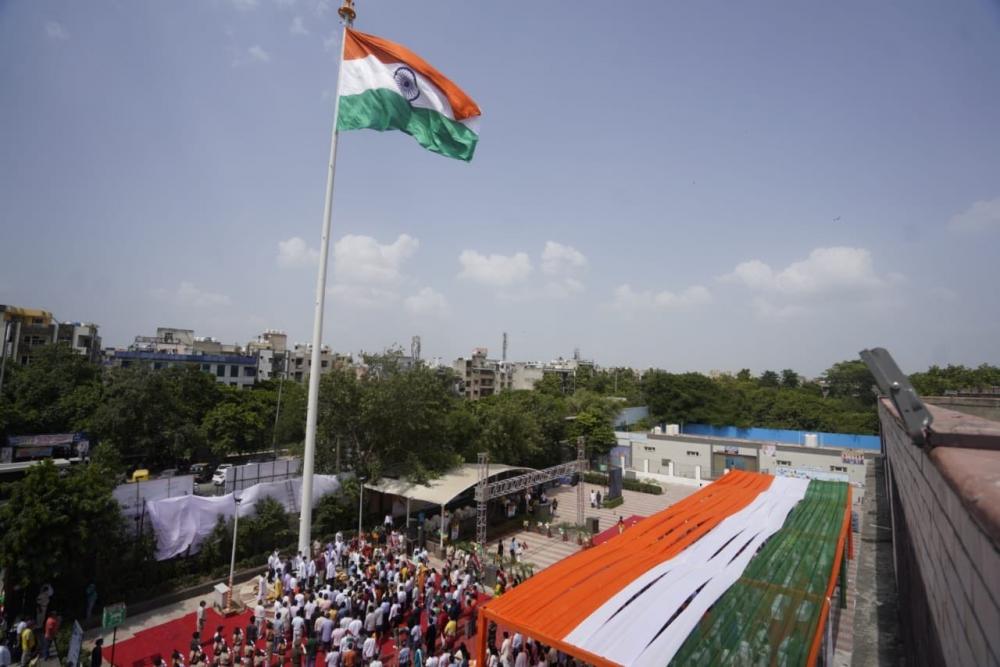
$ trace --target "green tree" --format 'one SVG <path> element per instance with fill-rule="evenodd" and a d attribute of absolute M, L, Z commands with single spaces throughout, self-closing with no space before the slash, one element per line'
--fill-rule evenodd
<path fill-rule="evenodd" d="M 554 397 L 563 397 L 567 392 L 567 385 L 564 374 L 558 373 L 543 373 L 541 380 L 537 381 L 534 386 L 534 391 Z"/>
<path fill-rule="evenodd" d="M 859 359 L 839 362 L 830 367 L 824 374 L 829 397 L 852 399 L 865 406 L 874 406 L 876 395 L 874 388 L 876 384 L 873 377 L 864 362 Z"/>
<path fill-rule="evenodd" d="M 757 381 L 760 387 L 775 388 L 779 387 L 780 383 L 779 375 L 775 372 L 770 370 L 765 370 Z"/>
<path fill-rule="evenodd" d="M 92 429 L 102 442 L 101 446 L 110 446 L 116 448 L 128 466 L 174 467 L 180 462 L 207 454 L 206 443 L 201 425 L 205 416 L 220 400 L 223 391 L 210 376 L 194 366 L 158 370 L 136 367 L 113 369 L 106 376 L 103 399 L 91 418 Z"/>
<path fill-rule="evenodd" d="M 537 420 L 533 414 L 524 410 L 517 397 L 512 392 L 504 392 L 476 405 L 481 429 L 476 444 L 476 450 L 489 452 L 490 460 L 511 465 L 524 465 L 543 455 L 543 436 Z"/>
<path fill-rule="evenodd" d="M 51 433 L 68 432 L 88 429 L 90 416 L 101 401 L 101 369 L 65 344 L 45 345 L 34 352 L 30 364 L 23 366 L 15 365 L 8 359 L 4 384 L 0 401 L 0 435 Z"/>
<path fill-rule="evenodd" d="M 87 582 L 97 580 L 98 588 L 111 598 L 122 592 L 121 562 L 123 554 L 128 552 L 123 535 L 123 523 L 119 506 L 112 496 L 113 478 L 98 465 L 81 466 L 62 473 L 48 460 L 31 468 L 22 480 L 9 485 L 9 501 L 0 508 L 0 523 L 4 528 L 0 541 L 0 558 L 13 584 L 32 592 L 45 583 L 51 583 L 63 600 L 82 600 Z"/>
<path fill-rule="evenodd" d="M 785 369 L 781 371 L 781 379 L 780 384 L 783 389 L 797 389 L 800 385 L 800 379 L 798 374 L 792 369 Z"/>
<path fill-rule="evenodd" d="M 204 436 L 216 457 L 223 458 L 231 454 L 260 451 L 270 447 L 273 424 L 269 418 L 274 412 L 273 396 L 270 392 L 258 391 L 244 391 L 226 387 L 223 400 L 207 413 L 202 422 Z"/>
<path fill-rule="evenodd" d="M 317 468 L 329 472 L 336 468 L 336 449 L 339 441 L 343 467 L 352 469 L 375 479 L 383 474 L 405 474 L 418 482 L 453 466 L 458 460 L 457 453 L 446 445 L 447 415 L 458 399 L 453 395 L 451 381 L 447 374 L 439 374 L 421 364 L 407 371 L 384 365 L 378 373 L 359 378 L 353 370 L 335 369 L 321 379 L 317 458 Z"/>
<path fill-rule="evenodd" d="M 736 378 L 739 382 L 748 383 L 753 381 L 754 377 L 750 369 L 744 368 L 737 373 Z"/>
<path fill-rule="evenodd" d="M 245 519 L 241 517 L 238 536 L 237 553 L 240 558 L 251 558 L 268 552 L 275 548 L 284 548 L 295 540 L 289 524 L 289 517 L 280 503 L 271 497 L 265 497 L 256 503 L 253 515 Z"/>
<path fill-rule="evenodd" d="M 987 364 L 983 364 L 976 368 L 969 368 L 962 365 L 950 365 L 946 367 L 932 366 L 925 372 L 912 374 L 909 379 L 918 393 L 923 396 L 936 396 L 958 391 L 973 392 L 991 391 L 1000 386 L 1000 367 Z"/>

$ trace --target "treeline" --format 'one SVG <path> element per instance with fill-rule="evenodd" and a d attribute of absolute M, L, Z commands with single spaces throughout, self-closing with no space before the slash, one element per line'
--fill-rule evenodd
<path fill-rule="evenodd" d="M 322 376 L 317 461 L 320 471 L 358 469 L 369 475 L 403 472 L 421 480 L 462 461 L 474 462 L 479 451 L 488 451 L 493 461 L 536 467 L 555 464 L 572 455 L 576 438 L 583 435 L 593 456 L 607 451 L 615 442 L 612 428 L 615 415 L 625 406 L 648 405 L 650 418 L 636 428 L 647 428 L 659 423 L 691 423 L 854 433 L 877 433 L 875 381 L 860 359 L 835 363 L 815 381 L 804 381 L 792 368 L 753 375 L 748 369 L 718 376 L 650 370 L 640 374 L 631 368 L 580 368 L 574 376 L 546 375 L 533 391 L 508 392 L 471 403 L 458 393 L 458 379 L 450 368 L 402 367 L 396 354 L 366 358 L 368 373 L 359 375 L 352 369 L 337 370 Z M 194 365 L 157 370 L 140 367 L 106 369 L 93 365 L 61 344 L 42 347 L 29 366 L 8 365 L 0 402 L 0 439 L 7 435 L 85 431 L 100 440 L 96 453 L 121 469 L 181 467 L 195 461 L 217 462 L 229 456 L 302 445 L 307 391 L 300 383 L 271 381 L 243 391 L 223 385 Z M 1000 368 L 985 364 L 974 369 L 961 366 L 933 367 L 910 378 L 921 395 L 935 395 L 955 391 L 985 391 L 1000 385 Z"/>
<path fill-rule="evenodd" d="M 862 361 L 839 362 L 825 372 L 820 381 L 803 382 L 794 370 L 766 371 L 755 377 L 747 368 L 734 375 L 723 375 L 713 378 L 697 373 L 674 374 L 663 371 L 651 371 L 642 377 L 643 394 L 653 422 L 684 423 L 702 423 L 721 426 L 752 427 L 866 434 L 878 433 L 878 420 L 875 405 L 876 394 L 874 380 Z"/>
<path fill-rule="evenodd" d="M 181 468 L 198 461 L 216 462 L 235 455 L 301 446 L 304 435 L 306 388 L 295 382 L 268 381 L 245 391 L 223 385 L 194 365 L 154 370 L 141 366 L 107 369 L 95 366 L 62 345 L 42 347 L 28 366 L 8 366 L 0 403 L 0 436 L 85 431 L 99 442 L 93 455 L 116 470 Z M 518 465 L 548 466 L 563 460 L 565 443 L 584 435 L 593 454 L 605 453 L 614 443 L 612 422 L 619 403 L 582 388 L 570 396 L 544 391 L 511 392 L 470 403 L 457 394 L 457 376 L 449 369 L 403 368 L 395 355 L 367 358 L 369 373 L 360 375 L 348 368 L 323 375 L 320 388 L 317 463 L 319 471 L 358 470 L 370 476 L 402 472 L 416 479 L 426 478 L 463 461 L 475 462 L 478 451 L 488 451 L 494 461 Z"/>
<path fill-rule="evenodd" d="M 107 369 L 94 365 L 63 345 L 48 345 L 34 354 L 30 366 L 8 366 L 0 402 L 0 436 L 85 431 L 101 443 L 94 455 L 112 456 L 126 467 L 170 468 L 196 461 L 218 461 L 229 455 L 269 450 L 275 442 L 280 445 L 301 440 L 304 426 L 305 388 L 293 382 L 284 382 L 280 388 L 281 410 L 276 423 L 279 387 L 277 382 L 264 382 L 247 391 L 219 384 L 212 376 L 194 365 L 154 370 L 141 366 Z"/>
<path fill-rule="evenodd" d="M 543 391 L 506 392 L 469 403 L 455 392 L 457 379 L 450 369 L 430 369 L 422 365 L 403 370 L 390 357 L 380 360 L 378 373 L 359 376 L 351 369 L 335 370 L 321 378 L 317 457 L 317 470 L 337 471 L 339 455 L 340 467 L 353 467 L 369 477 L 403 474 L 420 481 L 464 461 L 476 462 L 478 452 L 487 452 L 493 462 L 540 467 L 553 465 L 574 456 L 576 438 L 584 436 L 591 455 L 606 454 L 615 443 L 612 421 L 618 409 L 616 401 L 582 389 L 569 396 Z"/>
<path fill-rule="evenodd" d="M 1000 389 L 1000 367 L 984 364 L 974 368 L 970 368 L 960 365 L 949 365 L 945 367 L 933 366 L 923 373 L 916 373 L 910 376 L 911 382 L 918 393 L 923 396 L 935 396 L 942 395 L 952 392 L 966 392 L 973 393 L 996 392 Z"/>

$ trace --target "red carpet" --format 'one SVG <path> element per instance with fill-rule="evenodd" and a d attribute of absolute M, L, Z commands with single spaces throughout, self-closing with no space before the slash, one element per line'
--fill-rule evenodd
<path fill-rule="evenodd" d="M 196 629 L 196 616 L 193 612 L 175 620 L 137 633 L 130 639 L 118 642 L 114 650 L 114 667 L 150 667 L 156 658 L 163 658 L 169 665 L 171 655 L 174 650 L 180 651 L 187 663 L 192 634 Z M 252 615 L 252 611 L 247 611 L 242 614 L 225 618 L 213 609 L 208 609 L 202 644 L 211 658 L 211 639 L 218 626 L 222 624 L 227 642 L 231 641 L 233 630 L 238 626 L 244 629 Z M 380 648 L 383 659 L 393 657 L 395 653 L 395 646 L 390 636 L 383 640 Z M 112 647 L 108 644 L 103 647 L 102 655 L 106 661 L 111 662 Z M 323 665 L 324 653 L 320 651 L 317 660 L 317 665 Z M 427 630 L 426 612 L 421 619 L 422 629 Z M 479 597 L 480 603 L 490 599 L 482 593 Z M 262 647 L 264 642 L 258 641 L 257 646 Z M 473 649 L 475 644 L 469 644 L 468 649 Z M 464 623 L 460 623 L 460 629 L 464 629 Z"/>
<path fill-rule="evenodd" d="M 193 612 L 181 618 L 137 633 L 133 638 L 118 642 L 115 648 L 114 666 L 119 667 L 140 667 L 153 664 L 153 660 L 158 657 L 162 658 L 169 664 L 173 650 L 179 650 L 187 662 L 192 635 L 197 629 L 196 616 Z M 206 623 L 201 645 L 210 647 L 212 636 L 219 625 L 223 625 L 226 639 L 230 641 L 233 630 L 238 626 L 245 629 L 248 620 L 253 614 L 249 612 L 226 619 L 213 609 L 208 609 L 206 615 Z M 106 661 L 111 661 L 111 646 L 106 644 L 102 652 Z"/>
<path fill-rule="evenodd" d="M 595 536 L 593 539 L 593 545 L 596 546 L 616 537 L 619 535 L 617 523 L 616 524 Z M 626 529 L 634 525 L 643 519 L 644 517 L 633 515 L 624 520 L 624 522 Z"/>

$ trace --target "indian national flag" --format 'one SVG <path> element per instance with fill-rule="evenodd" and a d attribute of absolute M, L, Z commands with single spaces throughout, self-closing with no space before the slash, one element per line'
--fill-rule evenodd
<path fill-rule="evenodd" d="M 391 129 L 400 130 L 414 137 L 421 146 L 443 155 L 468 161 L 472 158 L 478 138 L 477 122 L 481 112 L 477 104 L 451 81 L 419 56 L 403 46 L 382 38 L 348 29 L 346 33 L 340 83 L 340 96 L 337 126 L 339 130 L 372 129 L 383 131 Z"/>

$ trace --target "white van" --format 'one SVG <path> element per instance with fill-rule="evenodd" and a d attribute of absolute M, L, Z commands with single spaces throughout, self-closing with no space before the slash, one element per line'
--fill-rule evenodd
<path fill-rule="evenodd" d="M 227 480 L 229 470 L 233 468 L 232 464 L 220 464 L 213 475 L 212 481 L 215 486 L 223 486 Z"/>

